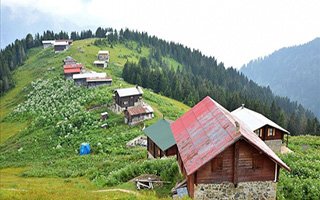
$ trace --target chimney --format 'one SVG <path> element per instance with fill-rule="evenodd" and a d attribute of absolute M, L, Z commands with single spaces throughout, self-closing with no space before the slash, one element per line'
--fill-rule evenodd
<path fill-rule="evenodd" d="M 245 105 L 246 104 L 242 104 L 241 107 L 243 109 Z"/>

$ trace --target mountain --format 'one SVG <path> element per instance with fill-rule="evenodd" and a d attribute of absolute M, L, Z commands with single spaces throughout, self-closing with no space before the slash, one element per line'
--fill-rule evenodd
<path fill-rule="evenodd" d="M 270 86 L 275 93 L 282 96 L 286 96 L 293 100 L 297 101 L 315 113 L 320 118 L 320 38 L 317 38 L 305 44 L 291 47 L 283 48 L 263 58 L 256 59 L 251 61 L 240 69 L 242 73 L 259 84 L 265 86 Z"/>
<path fill-rule="evenodd" d="M 129 83 L 123 80 L 122 75 L 125 65 L 141 63 L 145 63 L 147 57 L 147 67 L 162 66 L 156 61 L 154 47 L 140 44 L 132 39 L 127 39 L 123 41 L 113 42 L 103 39 L 90 38 L 75 41 L 71 48 L 64 52 L 55 55 L 52 48 L 44 49 L 40 47 L 33 47 L 28 50 L 23 64 L 13 71 L 12 77 L 15 86 L 0 96 L 0 185 L 0 199 L 89 199 L 140 199 L 144 200 L 163 199 L 171 199 L 171 190 L 182 178 L 175 158 L 158 159 L 148 160 L 146 147 L 127 147 L 126 143 L 136 137 L 143 134 L 142 130 L 143 126 L 128 126 L 123 123 L 123 115 L 114 113 L 107 108 L 113 103 L 113 91 L 117 88 L 133 87 Z M 291 173 L 281 170 L 277 192 L 277 199 L 319 199 L 320 194 L 319 168 L 320 141 L 319 136 L 290 136 L 289 147 L 296 153 L 280 156 L 292 169 Z M 113 84 L 109 86 L 89 89 L 77 86 L 71 81 L 64 80 L 63 75 L 62 60 L 67 56 L 71 56 L 79 62 L 83 63 L 87 69 L 101 72 L 105 72 L 113 78 Z M 155 118 L 144 122 L 148 126 L 164 116 L 174 121 L 189 109 L 185 104 L 157 93 L 144 87 L 143 99 L 155 110 Z M 136 190 L 135 185 L 131 180 L 141 174 L 154 174 L 159 176 L 164 183 L 155 185 L 154 190 Z M 93 66 L 92 62 L 96 59 L 96 55 L 99 50 L 109 50 L 111 56 L 108 68 L 104 69 Z M 161 58 L 178 73 L 185 73 L 180 62 L 162 53 Z M 91 147 L 91 155 L 79 156 L 79 147 L 82 142 L 88 142 Z M 100 120 L 100 112 L 109 112 L 109 118 L 105 121 Z M 110 126 L 105 129 L 99 127 L 102 123 L 106 123 Z"/>

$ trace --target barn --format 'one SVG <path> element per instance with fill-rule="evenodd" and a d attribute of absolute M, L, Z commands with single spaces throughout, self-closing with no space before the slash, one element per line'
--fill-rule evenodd
<path fill-rule="evenodd" d="M 223 107 L 209 97 L 206 97 L 181 117 L 171 124 L 171 129 L 177 145 L 178 151 L 177 157 L 179 166 L 183 175 L 186 179 L 188 192 L 190 197 L 197 199 L 276 199 L 276 182 L 278 181 L 279 169 L 283 168 L 290 171 L 290 169 L 263 141 L 242 122 Z"/>
<path fill-rule="evenodd" d="M 170 156 L 175 156 L 177 152 L 177 147 L 170 127 L 171 121 L 164 119 L 160 119 L 155 123 L 148 127 L 143 130 L 147 137 L 147 144 L 148 158 L 161 158 L 165 156 L 167 157 Z"/>
<path fill-rule="evenodd" d="M 284 142 L 285 144 L 285 135 L 289 135 L 291 133 L 280 126 L 263 115 L 247 108 L 242 105 L 242 106 L 235 110 L 231 112 L 232 115 L 237 117 L 249 127 L 251 131 L 255 132 L 274 152 L 278 153 L 281 151 L 281 147 Z M 287 144 L 288 142 L 288 136 L 286 142 Z"/>

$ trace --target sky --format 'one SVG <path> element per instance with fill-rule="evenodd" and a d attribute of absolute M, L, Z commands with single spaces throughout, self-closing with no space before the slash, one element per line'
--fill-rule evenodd
<path fill-rule="evenodd" d="M 129 28 L 134 30 L 143 31 L 169 41 L 177 42 L 200 51 L 209 56 L 214 56 L 219 62 L 223 62 L 227 68 L 231 66 L 238 68 L 253 59 L 271 54 L 275 50 L 285 47 L 302 44 L 320 36 L 320 0 L 225 0 L 221 1 L 213 0 L 204 1 L 174 0 L 67 0 L 1 0 L 1 49 L 18 38 L 22 38 L 28 33 L 42 32 L 47 29 L 57 31 L 63 30 L 67 31 L 80 30 L 89 28 L 95 31 L 97 27 Z"/>

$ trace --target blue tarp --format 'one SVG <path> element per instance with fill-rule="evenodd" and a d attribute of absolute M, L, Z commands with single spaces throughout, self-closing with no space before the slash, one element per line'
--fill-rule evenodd
<path fill-rule="evenodd" d="M 90 144 L 88 143 L 82 143 L 80 147 L 80 155 L 83 155 L 90 154 Z"/>

